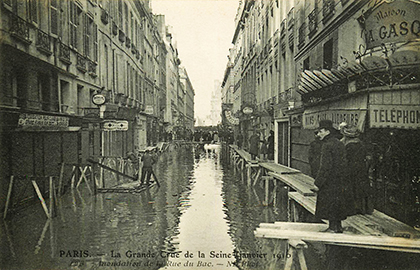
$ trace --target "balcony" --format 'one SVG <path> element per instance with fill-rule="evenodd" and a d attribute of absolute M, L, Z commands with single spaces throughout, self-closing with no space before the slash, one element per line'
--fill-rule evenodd
<path fill-rule="evenodd" d="M 334 14 L 335 9 L 334 2 L 333 0 L 323 0 L 323 18 L 322 20 L 324 24 L 331 18 Z"/>
<path fill-rule="evenodd" d="M 30 40 L 29 33 L 29 24 L 23 19 L 14 14 L 11 14 L 11 27 L 10 29 L 11 35 L 29 45 L 32 41 Z"/>
<path fill-rule="evenodd" d="M 49 34 L 46 33 L 39 29 L 37 30 L 37 34 L 36 45 L 37 49 L 48 56 L 52 55 L 50 43 L 50 38 Z"/>
<path fill-rule="evenodd" d="M 97 73 L 96 69 L 97 65 L 96 63 L 92 61 L 88 61 L 88 72 L 91 77 L 95 78 L 97 77 Z"/>
<path fill-rule="evenodd" d="M 87 61 L 87 59 L 82 55 L 78 53 L 76 53 L 76 66 L 78 70 L 84 73 L 88 72 L 87 71 L 86 65 Z"/>
<path fill-rule="evenodd" d="M 298 48 L 300 48 L 305 44 L 306 34 L 306 23 L 303 23 L 299 28 L 298 44 Z"/>
<path fill-rule="evenodd" d="M 113 35 L 117 35 L 118 33 L 118 28 L 115 22 L 113 22 L 112 25 L 112 33 Z"/>
<path fill-rule="evenodd" d="M 293 48 L 294 44 L 294 32 L 291 32 L 289 35 L 289 48 Z"/>
<path fill-rule="evenodd" d="M 70 47 L 60 41 L 59 44 L 59 59 L 64 63 L 68 65 L 72 64 L 71 63 L 70 58 Z"/>
<path fill-rule="evenodd" d="M 308 23 L 309 37 L 311 37 L 316 33 L 317 29 L 317 16 L 318 10 L 316 7 L 308 16 Z"/>
<path fill-rule="evenodd" d="M 280 38 L 283 39 L 285 38 L 286 34 L 286 20 L 283 20 L 281 23 L 280 30 L 281 28 L 280 33 Z"/>
<path fill-rule="evenodd" d="M 288 12 L 287 17 L 287 21 L 288 29 L 291 30 L 289 29 L 293 28 L 294 24 L 294 8 L 293 8 Z"/>
<path fill-rule="evenodd" d="M 123 43 L 125 42 L 125 35 L 123 31 L 121 30 L 119 30 L 119 41 Z"/>
<path fill-rule="evenodd" d="M 109 16 L 108 12 L 104 9 L 102 9 L 101 18 L 101 20 L 105 25 L 109 23 Z"/>

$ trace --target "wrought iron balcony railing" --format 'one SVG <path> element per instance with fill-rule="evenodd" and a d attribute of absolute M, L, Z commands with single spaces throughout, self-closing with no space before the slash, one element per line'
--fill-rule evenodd
<path fill-rule="evenodd" d="M 308 32 L 309 37 L 313 36 L 317 30 L 317 16 L 318 10 L 319 9 L 315 8 L 314 9 L 308 16 L 308 26 L 309 34 Z"/>
<path fill-rule="evenodd" d="M 306 23 L 303 23 L 299 28 L 298 45 L 298 47 L 300 47 L 304 45 L 306 37 Z"/>
<path fill-rule="evenodd" d="M 88 66 L 88 71 L 90 76 L 93 77 L 97 77 L 97 65 L 96 63 L 92 61 L 89 61 L 87 62 Z"/>
<path fill-rule="evenodd" d="M 77 70 L 78 68 L 81 72 L 85 73 L 87 71 L 86 64 L 87 61 L 85 57 L 82 55 L 78 53 L 76 53 L 76 64 Z"/>
<path fill-rule="evenodd" d="M 334 14 L 334 8 L 335 10 L 334 1 L 332 0 L 323 0 L 323 23 L 324 23 L 330 19 Z"/>
<path fill-rule="evenodd" d="M 46 33 L 40 29 L 38 29 L 37 32 L 36 47 L 42 52 L 48 55 L 50 55 L 52 54 L 51 49 L 50 38 L 49 34 Z"/>
<path fill-rule="evenodd" d="M 294 25 L 294 8 L 293 8 L 288 12 L 287 17 L 287 21 L 288 29 L 291 29 Z"/>
<path fill-rule="evenodd" d="M 67 64 L 71 64 L 70 55 L 70 47 L 60 41 L 59 44 L 59 59 L 63 62 Z"/>
<path fill-rule="evenodd" d="M 32 43 L 31 42 L 29 34 L 29 25 L 26 21 L 15 14 L 11 13 L 11 26 L 10 31 L 13 36 L 28 44 Z"/>

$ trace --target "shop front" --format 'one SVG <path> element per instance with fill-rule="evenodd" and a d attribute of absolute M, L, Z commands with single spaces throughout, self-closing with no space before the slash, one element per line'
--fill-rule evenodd
<path fill-rule="evenodd" d="M 365 140 L 369 148 L 368 167 L 371 180 L 375 190 L 376 208 L 386 213 L 413 226 L 420 225 L 420 123 L 420 88 L 414 88 L 406 90 L 381 91 L 370 93 L 369 100 L 369 119 L 365 136 Z"/>

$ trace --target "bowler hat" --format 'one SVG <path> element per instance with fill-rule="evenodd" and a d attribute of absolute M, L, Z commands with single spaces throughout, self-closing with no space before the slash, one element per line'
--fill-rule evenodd
<path fill-rule="evenodd" d="M 342 128 L 341 132 L 345 137 L 354 138 L 358 137 L 360 135 L 360 131 L 358 130 L 356 126 L 346 126 Z"/>
<path fill-rule="evenodd" d="M 332 121 L 330 120 L 324 119 L 319 121 L 319 125 L 318 130 L 323 129 L 330 130 L 328 131 L 333 131 L 336 129 L 333 126 Z"/>

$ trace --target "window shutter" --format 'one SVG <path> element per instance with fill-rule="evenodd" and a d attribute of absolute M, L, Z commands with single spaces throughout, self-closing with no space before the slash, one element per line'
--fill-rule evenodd
<path fill-rule="evenodd" d="M 29 4 L 30 6 L 30 13 L 31 21 L 35 23 L 38 23 L 38 0 L 30 0 Z"/>
<path fill-rule="evenodd" d="M 76 6 L 73 0 L 69 2 L 70 6 L 70 14 L 69 18 L 70 34 L 70 45 L 74 47 L 72 48 L 77 48 L 77 25 L 76 20 L 77 16 L 76 11 Z"/>
<path fill-rule="evenodd" d="M 90 56 L 90 38 L 89 19 L 87 14 L 84 14 L 83 18 L 84 22 L 83 21 L 84 29 L 84 49 L 85 56 L 91 57 Z"/>

